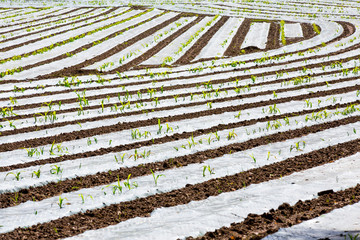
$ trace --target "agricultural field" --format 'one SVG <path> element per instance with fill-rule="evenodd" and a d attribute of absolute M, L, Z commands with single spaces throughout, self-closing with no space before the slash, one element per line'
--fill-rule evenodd
<path fill-rule="evenodd" d="M 50 1 L 0 0 L 0 239 L 268 239 L 360 239 L 360 2 L 353 0 L 297 0 L 129 1 L 54 0 Z"/>

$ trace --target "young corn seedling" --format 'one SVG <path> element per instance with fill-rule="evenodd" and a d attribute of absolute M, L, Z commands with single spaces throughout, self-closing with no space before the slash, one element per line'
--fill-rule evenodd
<path fill-rule="evenodd" d="M 255 163 L 256 163 L 256 159 L 252 153 L 251 155 L 249 155 L 252 159 L 254 162 Z"/>
<path fill-rule="evenodd" d="M 124 154 L 120 156 L 122 164 L 123 163 L 124 163 L 125 152 Z M 115 160 L 118 164 L 119 160 L 115 154 L 114 156 Z"/>
<path fill-rule="evenodd" d="M 273 91 L 273 97 L 276 98 L 277 98 L 277 95 L 275 91 Z"/>
<path fill-rule="evenodd" d="M 50 153 L 50 155 L 55 155 L 54 151 L 55 141 L 56 140 L 54 140 L 51 147 L 49 151 Z"/>
<path fill-rule="evenodd" d="M 133 130 L 131 130 L 131 135 L 132 139 L 136 139 L 141 138 L 142 135 L 141 134 L 139 130 L 137 129 Z"/>
<path fill-rule="evenodd" d="M 257 78 L 256 76 L 252 75 L 251 76 L 252 83 L 255 83 Z"/>
<path fill-rule="evenodd" d="M 275 113 L 280 113 L 279 107 L 278 109 L 276 106 L 276 104 L 272 105 L 274 106 L 269 106 L 269 112 L 270 114 Z"/>
<path fill-rule="evenodd" d="M 197 144 L 194 139 L 193 134 L 188 141 L 189 148 L 191 148 L 193 145 L 195 148 L 195 144 L 196 146 Z"/>
<path fill-rule="evenodd" d="M 122 188 L 119 178 L 119 174 L 117 177 L 117 183 L 116 185 L 112 185 L 113 194 L 114 196 L 116 192 L 118 189 L 119 193 L 122 193 Z"/>
<path fill-rule="evenodd" d="M 203 177 L 207 176 L 205 174 L 206 170 L 209 170 L 207 171 L 211 174 L 209 175 L 215 174 L 214 169 L 215 168 L 211 168 L 210 165 L 205 166 L 207 165 L 203 166 Z"/>
<path fill-rule="evenodd" d="M 93 201 L 93 198 L 90 194 L 86 197 L 83 196 L 83 194 L 79 194 L 80 197 L 82 201 L 82 205 L 83 204 L 85 203 L 85 199 L 88 197 L 90 197 Z"/>
<path fill-rule="evenodd" d="M 216 141 L 220 141 L 220 137 L 217 132 L 217 130 L 214 134 L 216 139 L 218 140 Z"/>
<path fill-rule="evenodd" d="M 63 171 L 60 166 L 55 165 L 51 165 L 52 169 L 50 169 L 50 173 L 53 174 L 60 175 L 58 174 L 63 172 L 61 171 Z"/>
<path fill-rule="evenodd" d="M 21 178 L 20 175 L 22 171 L 16 173 L 12 172 L 7 173 L 4 179 L 5 180 L 8 175 L 13 175 L 18 182 Z"/>
<path fill-rule="evenodd" d="M 160 119 L 158 119 L 158 130 L 157 134 L 161 134 L 161 132 L 162 128 Z"/>
<path fill-rule="evenodd" d="M 10 197 L 10 198 L 16 205 L 18 203 L 19 195 L 19 193 L 18 192 L 14 194 L 14 198 Z"/>
<path fill-rule="evenodd" d="M 157 184 L 159 177 L 164 176 L 166 176 L 162 174 L 156 175 L 155 174 L 152 169 L 149 170 L 151 171 L 154 181 L 156 187 L 157 185 Z"/>
<path fill-rule="evenodd" d="M 234 118 L 236 118 L 240 119 L 241 113 L 241 109 L 237 115 L 234 115 Z"/>
<path fill-rule="evenodd" d="M 238 135 L 233 131 L 235 130 L 233 130 L 229 132 L 227 138 L 228 140 L 235 139 L 235 137 Z"/>
<path fill-rule="evenodd" d="M 9 97 L 10 102 L 13 106 L 14 105 L 17 103 L 17 99 L 14 97 Z"/>
<path fill-rule="evenodd" d="M 291 145 L 290 148 L 290 152 L 294 149 L 296 149 L 298 151 L 302 151 L 302 149 L 304 149 L 306 144 L 305 141 L 298 141 L 300 142 L 296 142 L 295 145 Z"/>
<path fill-rule="evenodd" d="M 130 190 L 134 188 L 131 186 L 130 180 L 131 174 L 129 174 L 127 178 L 127 180 L 128 181 L 124 182 L 124 186 Z M 134 182 L 132 185 L 135 187 L 137 187 L 137 183 Z"/>
<path fill-rule="evenodd" d="M 35 177 L 40 178 L 41 171 L 40 168 L 36 171 L 34 171 L 33 170 L 32 177 L 37 176 Z"/>
<path fill-rule="evenodd" d="M 312 108 L 312 102 L 310 100 L 305 100 L 306 106 L 306 107 L 311 108 Z"/>
<path fill-rule="evenodd" d="M 209 145 L 210 145 L 213 139 L 212 137 L 211 139 L 211 135 L 212 135 L 211 133 L 208 139 L 207 137 L 207 141 Z"/>
<path fill-rule="evenodd" d="M 290 121 L 288 117 L 284 117 L 285 125 L 290 125 Z"/>
<path fill-rule="evenodd" d="M 37 150 L 38 149 L 29 148 L 31 149 L 24 148 L 27 152 L 28 157 L 33 157 Z"/>
<path fill-rule="evenodd" d="M 62 198 L 60 195 L 59 200 L 59 202 L 57 204 L 59 205 L 60 209 L 63 208 L 64 202 L 64 200 L 67 200 L 67 198 Z"/>
<path fill-rule="evenodd" d="M 146 151 L 145 149 L 143 153 L 140 153 L 140 156 L 145 159 L 146 158 L 150 156 L 151 152 L 151 150 L 150 150 L 146 152 Z"/>
<path fill-rule="evenodd" d="M 141 158 L 141 154 L 138 153 L 137 149 L 135 149 L 134 152 L 134 154 L 129 156 L 129 158 L 133 157 L 134 158 L 134 162 L 135 161 L 140 158 Z"/>

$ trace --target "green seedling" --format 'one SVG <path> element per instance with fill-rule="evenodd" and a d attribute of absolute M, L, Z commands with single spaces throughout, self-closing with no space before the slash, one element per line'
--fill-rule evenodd
<path fill-rule="evenodd" d="M 60 166 L 55 165 L 51 165 L 52 169 L 50 169 L 50 173 L 53 174 L 60 175 L 58 174 L 63 172 L 61 171 L 63 171 Z"/>
<path fill-rule="evenodd" d="M 161 132 L 162 128 L 160 119 L 158 119 L 158 130 L 157 134 L 161 134 Z"/>
<path fill-rule="evenodd" d="M 291 145 L 290 148 L 290 152 L 294 149 L 296 149 L 298 151 L 302 151 L 301 147 L 301 145 L 304 150 L 306 144 L 305 141 L 298 141 L 300 142 L 296 142 L 294 147 L 294 145 Z"/>
<path fill-rule="evenodd" d="M 151 168 L 150 170 L 151 172 L 154 180 L 155 186 L 157 186 L 158 178 L 162 176 L 166 176 L 162 174 L 157 175 L 156 176 Z"/>
<path fill-rule="evenodd" d="M 117 190 L 121 193 L 122 193 L 122 187 L 120 182 L 119 175 L 117 177 L 117 183 L 116 185 L 112 185 L 113 194 L 114 196 Z"/>
<path fill-rule="evenodd" d="M 32 176 L 32 177 L 37 176 L 35 177 L 39 178 L 41 173 L 40 167 L 37 171 L 33 171 Z"/>
<path fill-rule="evenodd" d="M 215 174 L 214 169 L 215 168 L 211 168 L 210 165 L 205 166 L 207 165 L 203 166 L 203 177 L 205 177 L 205 173 L 207 169 L 208 171 L 210 174 L 210 175 Z"/>
<path fill-rule="evenodd" d="M 5 180 L 8 175 L 13 175 L 18 182 L 21 178 L 20 176 L 21 172 L 24 172 L 22 171 L 16 173 L 12 172 L 7 173 L 4 179 Z"/>
<path fill-rule="evenodd" d="M 67 200 L 67 198 L 62 198 L 60 195 L 59 200 L 59 202 L 57 204 L 59 205 L 60 209 L 63 208 L 64 202 L 64 200 Z"/>
<path fill-rule="evenodd" d="M 130 180 L 131 174 L 129 174 L 127 178 L 127 180 L 128 181 L 124 182 L 124 186 L 128 188 L 129 190 L 133 189 L 131 186 Z"/>
<path fill-rule="evenodd" d="M 16 205 L 18 203 L 19 195 L 19 194 L 17 191 L 14 195 L 14 198 L 10 197 L 10 198 Z"/>
<path fill-rule="evenodd" d="M 121 162 L 124 163 L 124 161 L 125 153 L 122 155 L 121 155 L 120 159 L 121 157 Z M 115 154 L 114 158 L 115 156 L 115 160 L 118 164 L 119 160 Z"/>
<path fill-rule="evenodd" d="M 217 132 L 217 130 L 214 134 L 216 139 L 218 140 L 216 141 L 220 141 L 220 137 Z"/>
<path fill-rule="evenodd" d="M 238 135 L 233 131 L 235 130 L 233 130 L 229 132 L 227 138 L 228 140 L 235 139 L 235 137 Z"/>
<path fill-rule="evenodd" d="M 86 203 L 85 202 L 85 199 L 88 197 L 90 197 L 93 201 L 93 197 L 90 195 L 89 195 L 86 197 L 83 196 L 83 194 L 79 194 L 79 195 L 82 200 L 82 204 Z"/>
<path fill-rule="evenodd" d="M 240 119 L 241 113 L 241 109 L 237 115 L 234 115 L 234 117 Z"/>
<path fill-rule="evenodd" d="M 280 113 L 279 107 L 278 109 L 276 106 L 276 104 L 272 105 L 274 106 L 269 106 L 269 112 L 270 114 L 275 113 Z"/>
<path fill-rule="evenodd" d="M 256 159 L 252 153 L 251 155 L 249 155 L 252 159 L 254 162 L 255 163 L 256 163 Z"/>

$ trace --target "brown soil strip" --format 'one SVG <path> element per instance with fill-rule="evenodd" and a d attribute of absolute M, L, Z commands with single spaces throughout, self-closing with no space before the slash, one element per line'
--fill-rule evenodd
<path fill-rule="evenodd" d="M 312 25 L 308 23 L 303 23 L 299 24 L 301 25 L 303 33 L 304 38 L 309 38 L 307 39 L 314 37 L 316 34 L 314 30 L 313 29 Z"/>
<path fill-rule="evenodd" d="M 360 183 L 356 187 L 350 188 L 336 192 L 332 192 L 322 195 L 315 199 L 303 201 L 299 200 L 295 205 L 291 206 L 287 203 L 280 205 L 277 210 L 272 209 L 268 212 L 261 214 L 250 214 L 240 223 L 232 223 L 230 227 L 223 227 L 212 232 L 208 232 L 204 236 L 196 238 L 190 237 L 186 240 L 228 239 L 261 239 L 276 232 L 281 228 L 287 228 L 300 223 L 304 221 L 309 220 L 330 212 L 335 209 L 341 208 L 358 202 L 360 201 Z"/>
<path fill-rule="evenodd" d="M 106 227 L 136 217 L 148 217 L 156 209 L 162 207 L 170 207 L 206 199 L 210 196 L 216 196 L 224 192 L 229 192 L 237 190 L 247 186 L 275 179 L 318 166 L 335 161 L 341 158 L 352 155 L 360 151 L 360 140 L 356 140 L 345 143 L 332 146 L 288 159 L 284 161 L 253 169 L 233 175 L 214 179 L 194 185 L 188 184 L 183 188 L 164 193 L 117 204 L 113 204 L 99 209 L 91 210 L 81 213 L 40 224 L 27 228 L 18 228 L 11 232 L 0 235 L 1 239 L 17 239 L 24 238 L 28 239 L 47 238 L 63 238 L 73 236 L 87 231 Z M 236 146 L 230 145 L 224 149 L 227 154 L 232 148 L 235 152 L 243 150 L 241 145 Z M 203 160 L 210 155 L 210 157 L 216 157 L 212 150 L 204 153 Z M 341 197 L 350 198 L 344 201 L 348 204 L 354 193 L 352 192 L 346 196 L 340 194 Z M 276 140 L 280 141 L 284 136 L 280 134 Z M 357 189 L 356 197 L 357 201 L 360 199 L 359 194 Z M 308 129 L 305 128 L 299 131 L 305 133 Z M 179 163 L 173 160 L 170 165 Z M 254 144 L 253 148 L 263 143 Z M 188 157 L 188 161 L 192 161 L 192 158 Z M 322 196 L 327 200 L 327 195 Z M 342 199 L 337 199 L 340 204 Z M 53 232 L 55 227 L 58 232 Z M 295 137 L 293 133 L 289 136 Z M 82 183 L 80 181 L 75 186 Z M 5 202 L 1 200 L 1 205 Z M 267 139 L 268 142 L 273 139 Z M 318 209 L 315 206 L 313 210 Z M 115 175 L 114 172 L 110 175 Z"/>
<path fill-rule="evenodd" d="M 54 143 L 52 142 L 60 143 L 66 141 L 71 141 L 77 139 L 86 138 L 91 136 L 104 134 L 112 132 L 152 125 L 156 125 L 158 122 L 158 118 L 153 118 L 155 119 L 144 120 L 131 123 L 120 123 L 110 126 L 105 126 L 94 129 L 81 130 L 79 131 L 68 133 L 63 133 L 56 136 L 37 138 L 28 140 L 2 144 L 0 146 L 0 152 L 12 151 L 21 148 L 31 148 Z M 161 122 L 172 122 L 187 119 L 197 118 L 203 116 L 207 116 L 227 112 L 238 111 L 251 108 L 288 102 L 302 100 L 310 98 L 325 96 L 330 96 L 334 94 L 339 94 L 357 90 L 360 88 L 357 84 L 356 86 L 345 87 L 341 89 L 337 89 L 328 91 L 317 91 L 319 92 L 301 95 L 294 97 L 290 97 L 279 99 L 275 99 L 261 102 L 244 104 L 236 106 L 231 106 L 218 109 L 211 109 L 195 113 L 189 113 L 165 118 L 161 118 Z"/>
<path fill-rule="evenodd" d="M 196 16 L 199 17 L 193 21 L 186 26 L 176 32 L 170 36 L 161 41 L 154 47 L 150 49 L 143 54 L 128 63 L 113 70 L 112 72 L 123 72 L 137 66 L 142 62 L 143 62 L 151 57 L 157 53 L 166 46 L 171 43 L 171 42 L 182 34 L 203 19 L 203 14 L 200 18 L 197 14 Z M 183 13 L 182 12 L 181 17 L 191 17 L 192 15 L 191 14 Z"/>
<path fill-rule="evenodd" d="M 109 50 L 105 53 L 97 56 L 84 62 L 77 65 L 72 66 L 70 70 L 68 69 L 64 69 L 54 73 L 44 76 L 40 77 L 51 78 L 70 74 L 71 75 L 76 75 L 80 74 L 85 71 L 87 73 L 97 73 L 97 71 L 87 71 L 80 69 L 82 68 L 107 58 L 107 57 L 116 53 L 144 38 L 163 28 L 169 24 L 179 19 L 185 15 L 178 15 L 171 19 L 146 31 L 139 35 L 127 41 L 127 44 L 122 43 Z M 167 38 L 160 42 L 153 48 L 148 51 L 137 58 L 122 66 L 112 71 L 119 71 L 123 71 L 127 70 L 131 67 L 138 64 L 139 61 L 143 61 L 153 56 L 149 54 L 155 54 L 177 37 L 183 33 L 191 27 L 196 24 L 202 20 L 204 16 L 199 16 L 196 20 L 192 22 Z"/>
<path fill-rule="evenodd" d="M 174 63 L 176 65 L 187 64 L 189 63 L 200 53 L 204 46 L 206 46 L 211 39 L 218 30 L 224 25 L 227 20 L 228 22 L 229 17 L 225 16 L 224 16 L 213 26 L 199 39 L 196 42 L 185 54 Z"/>
<path fill-rule="evenodd" d="M 250 29 L 251 19 L 245 18 L 240 27 L 239 27 L 237 32 L 233 38 L 230 44 L 224 53 L 224 56 L 229 56 L 231 57 L 240 55 L 240 52 L 241 46 L 245 38 L 245 37 L 249 30 Z"/>
<path fill-rule="evenodd" d="M 265 50 L 267 51 L 268 50 L 280 48 L 279 35 L 280 37 L 280 27 L 278 23 L 276 22 L 271 22 L 271 23 L 268 36 L 266 48 Z"/>
<path fill-rule="evenodd" d="M 11 30 L 8 30 L 4 32 L 0 32 L 0 34 L 10 33 L 16 31 L 23 29 L 29 28 L 30 27 L 34 27 L 49 23 L 58 21 L 63 19 L 57 19 L 59 20 L 54 20 L 49 22 L 41 23 L 33 25 L 22 27 L 24 28 L 19 28 Z M 40 19 L 36 19 L 28 22 L 26 23 L 32 23 L 43 20 L 47 19 L 51 17 L 55 17 L 59 15 L 50 15 L 52 16 L 47 16 L 43 18 Z M 74 9 L 73 9 L 63 14 L 68 14 L 72 12 L 78 11 L 79 10 L 84 8 L 82 7 Z M 15 23 L 15 24 L 3 26 L 4 27 L 16 26 L 20 25 L 20 26 L 24 23 Z M 67 18 L 62 18 L 65 19 Z M 0 29 L 1 31 L 1 26 Z"/>
<path fill-rule="evenodd" d="M 37 34 L 48 31 L 54 29 L 66 26 L 75 24 L 80 22 L 84 22 L 97 17 L 101 16 L 106 15 L 114 11 L 117 8 L 113 8 L 105 12 L 83 19 L 81 19 L 77 21 L 71 22 L 61 25 L 56 26 L 39 31 L 35 32 L 31 32 L 31 33 L 19 36 L 17 36 L 13 38 L 6 39 L 5 41 L 1 41 L 4 42 L 11 41 L 16 39 L 25 37 L 30 35 Z M 13 49 L 26 45 L 42 40 L 48 36 L 43 36 L 41 37 L 24 42 L 17 44 L 13 45 L 0 49 L 0 52 L 4 52 Z M 54 36 L 56 39 L 56 35 L 63 34 L 63 33 L 71 31 L 79 28 L 88 26 L 90 24 L 87 24 L 82 26 L 74 28 L 70 28 L 66 30 L 59 32 L 55 35 L 51 34 L 50 36 Z M 72 18 L 76 18 L 78 16 L 84 16 L 96 10 L 94 9 L 89 10 L 91 11 L 86 12 L 83 14 L 72 17 Z M 91 24 L 93 24 L 97 22 L 102 21 L 100 20 L 95 22 Z"/>

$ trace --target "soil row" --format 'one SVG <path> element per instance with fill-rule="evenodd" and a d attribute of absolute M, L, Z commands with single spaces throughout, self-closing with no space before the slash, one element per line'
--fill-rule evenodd
<path fill-rule="evenodd" d="M 202 151 L 192 154 L 173 158 L 160 162 L 142 164 L 138 166 L 126 168 L 121 168 L 112 171 L 111 175 L 107 172 L 100 172 L 94 175 L 84 176 L 48 184 L 44 186 L 32 187 L 20 191 L 17 204 L 34 199 L 39 201 L 49 197 L 64 193 L 91 187 L 113 183 L 117 181 L 117 175 L 121 181 L 126 179 L 130 173 L 133 178 L 150 174 L 150 169 L 156 171 L 160 171 L 176 167 L 180 167 L 195 163 L 201 163 L 208 159 L 213 158 L 220 157 L 230 152 L 233 153 L 247 150 L 252 148 L 299 137 L 325 130 L 356 122 L 360 120 L 360 116 L 356 116 L 343 119 L 287 131 L 273 134 L 253 139 L 243 142 L 230 144 L 219 148 Z M 207 128 L 184 134 L 176 134 L 173 136 L 166 136 L 162 138 L 131 144 L 88 152 L 48 159 L 47 162 L 53 163 L 68 160 L 74 160 L 78 158 L 83 158 L 103 155 L 112 152 L 118 152 L 152 144 L 159 144 L 200 135 L 209 132 Z M 321 159 L 326 162 L 332 159 L 330 156 L 337 156 L 344 157 L 340 154 L 347 154 L 351 155 L 359 151 L 360 145 L 357 146 L 360 140 L 356 140 L 325 148 L 334 152 L 334 154 L 326 155 L 312 163 L 307 156 L 303 161 L 309 161 L 304 165 L 311 164 L 319 164 Z M 5 193 L 0 195 L 0 208 L 5 208 L 15 204 L 12 199 L 15 193 Z M 277 169 L 281 166 L 285 169 L 295 169 L 299 164 L 299 157 L 295 157 L 296 161 L 292 161 L 288 164 L 285 163 L 289 160 L 276 163 Z M 322 149 L 313 152 L 312 154 L 318 155 L 326 150 Z M 236 124 L 225 125 L 228 129 L 234 128 Z M 40 164 L 44 164 L 43 159 L 32 163 Z M 347 144 L 356 145 L 356 148 L 346 147 Z M 253 124 L 255 121 L 247 121 Z M 255 176 L 264 176 L 262 174 Z M 310 154 L 300 155 L 306 156 Z M 351 154 L 348 153 L 351 149 Z M 269 121 L 272 119 L 265 119 Z"/>
<path fill-rule="evenodd" d="M 352 155 L 360 151 L 360 140 L 356 140 L 328 147 L 323 149 L 298 156 L 278 163 L 274 163 L 260 168 L 253 169 L 233 175 L 214 179 L 201 183 L 192 185 L 188 184 L 183 188 L 160 194 L 153 195 L 148 197 L 106 206 L 100 209 L 88 210 L 85 212 L 76 214 L 26 228 L 18 228 L 11 232 L 0 235 L 1 239 L 13 239 L 24 238 L 28 239 L 47 238 L 63 238 L 77 235 L 86 231 L 102 228 L 136 217 L 148 217 L 155 209 L 163 207 L 170 207 L 183 204 L 187 204 L 192 201 L 197 201 L 205 199 L 211 196 L 216 196 L 222 193 L 234 191 L 250 185 L 259 183 L 275 179 L 318 166 Z M 349 200 L 355 195 L 352 189 L 336 193 L 340 197 L 328 202 L 331 204 L 340 207 L 350 203 Z M 314 211 L 318 211 L 319 207 L 315 204 L 310 206 L 305 201 L 306 209 Z M 242 146 L 227 146 L 226 153 L 232 148 L 235 150 L 241 150 Z M 356 188 L 356 201 L 359 201 L 359 185 Z M 318 199 L 326 199 L 334 195 L 327 194 Z M 306 215 L 302 220 L 309 219 L 313 215 Z M 276 215 L 275 221 L 285 217 Z M 283 135 L 279 135 L 276 141 L 281 141 Z M 279 210 L 290 209 L 287 205 Z M 297 217 L 290 214 L 285 214 L 293 217 L 296 221 Z M 336 199 L 337 205 L 333 204 Z M 248 219 L 252 219 L 253 214 Z M 305 128 L 301 130 L 306 132 Z M 324 209 L 320 208 L 320 212 Z M 269 141 L 274 140 L 270 138 Z M 178 163 L 174 161 L 173 164 Z"/>
<path fill-rule="evenodd" d="M 200 18 L 197 14 L 196 16 L 199 17 L 194 21 L 190 23 L 186 26 L 176 32 L 163 40 L 157 43 L 156 46 L 150 49 L 143 54 L 127 63 L 119 67 L 115 70 L 113 71 L 118 72 L 123 72 L 134 67 L 138 66 L 140 63 L 145 61 L 156 54 L 169 44 L 174 40 L 181 35 L 186 31 L 192 27 L 201 20 L 202 20 L 205 15 L 201 15 Z M 190 17 L 194 15 L 182 13 L 182 17 Z M 91 73 L 98 74 L 97 70 L 95 71 L 91 71 Z M 97 61 L 91 60 L 95 63 Z"/>
<path fill-rule="evenodd" d="M 201 36 L 189 50 L 185 52 L 185 54 L 177 60 L 174 64 L 177 65 L 187 64 L 191 62 L 200 52 L 204 46 L 206 46 L 216 32 L 224 25 L 227 20 L 228 22 L 229 17 L 225 16 L 224 16 L 213 26 L 202 36 Z"/>
<path fill-rule="evenodd" d="M 241 223 L 232 223 L 230 227 L 223 227 L 212 232 L 207 232 L 204 236 L 196 238 L 188 237 L 187 240 L 230 239 L 261 239 L 276 232 L 281 228 L 287 228 L 307 220 L 315 218 L 339 208 L 356 203 L 360 201 L 360 183 L 355 187 L 335 192 L 331 191 L 326 194 L 319 193 L 320 197 L 310 200 L 304 201 L 300 200 L 295 204 L 291 206 L 287 203 L 283 203 L 276 210 L 272 209 L 269 211 L 260 215 L 258 214 L 249 214 Z"/>

